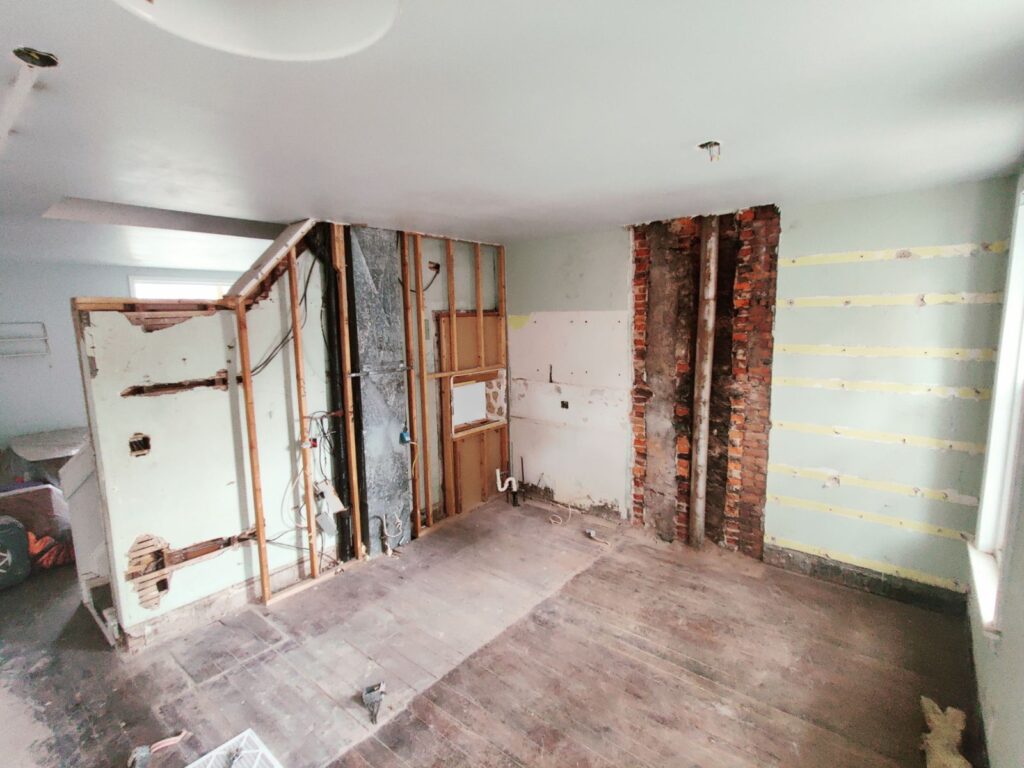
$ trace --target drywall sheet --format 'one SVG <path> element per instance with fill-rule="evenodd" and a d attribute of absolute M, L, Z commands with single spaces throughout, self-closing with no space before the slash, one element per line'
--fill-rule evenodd
<path fill-rule="evenodd" d="M 394 231 L 352 226 L 350 255 L 355 296 L 356 335 L 363 448 L 363 469 L 365 480 L 364 504 L 369 520 L 369 550 L 375 554 L 382 551 L 382 527 L 386 519 L 392 548 L 410 540 L 412 528 L 410 447 L 400 443 L 400 435 L 408 423 L 408 409 L 399 234 Z"/>
<path fill-rule="evenodd" d="M 216 537 L 232 536 L 254 525 L 248 470 L 245 420 L 239 373 L 234 312 L 217 312 L 149 333 L 118 311 L 82 313 L 80 348 L 93 447 L 106 522 L 113 593 L 121 624 L 129 634 L 143 634 L 147 624 L 167 613 L 259 576 L 256 546 L 250 543 L 174 571 L 157 607 L 145 608 L 125 576 L 129 548 L 142 534 L 160 537 L 175 549 Z M 301 482 L 295 482 L 301 470 L 292 345 L 287 343 L 254 377 L 254 396 L 262 480 L 271 570 L 294 568 L 303 553 Z M 308 254 L 299 260 L 300 292 L 305 294 L 304 357 L 309 410 L 326 410 L 324 345 L 320 342 L 320 272 Z M 287 278 L 283 278 L 248 314 L 253 366 L 266 359 L 291 328 Z M 204 386 L 157 396 L 122 396 L 128 387 L 213 378 L 225 370 L 226 389 Z M 149 451 L 135 456 L 129 446 L 136 434 L 149 438 Z M 321 543 L 328 556 L 335 552 L 334 540 L 324 537 Z"/>
<path fill-rule="evenodd" d="M 969 215 L 962 207 L 974 196 L 992 200 L 999 181 L 986 183 L 992 190 L 895 195 L 878 202 L 855 202 L 785 212 L 787 224 L 780 245 L 765 540 L 776 545 L 825 556 L 889 574 L 956 590 L 967 588 L 967 555 L 963 539 L 974 532 L 1005 273 L 1009 217 L 988 206 Z"/>
<path fill-rule="evenodd" d="M 548 490 L 556 501 L 574 506 L 624 514 L 628 508 L 629 474 L 631 459 L 631 437 L 629 417 L 631 406 L 631 365 L 629 357 L 629 320 L 627 311 L 572 311 L 564 312 L 539 312 L 509 318 L 509 329 L 511 438 L 515 471 L 525 470 L 524 482 Z"/>

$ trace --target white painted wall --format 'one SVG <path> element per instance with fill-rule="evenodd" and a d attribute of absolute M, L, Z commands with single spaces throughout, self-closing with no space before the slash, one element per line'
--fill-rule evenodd
<path fill-rule="evenodd" d="M 41 321 L 45 323 L 50 337 L 50 354 L 44 357 L 0 358 L 0 448 L 6 447 L 13 436 L 38 431 L 86 425 L 86 416 L 69 300 L 75 296 L 129 296 L 129 275 L 204 280 L 211 279 L 232 282 L 237 275 L 227 272 L 143 269 L 117 266 L 0 261 L 0 322 Z"/>
<path fill-rule="evenodd" d="M 259 576 L 256 546 L 248 544 L 176 571 L 158 608 L 144 608 L 124 576 L 129 548 L 142 533 L 162 537 L 174 549 L 215 537 L 230 536 L 254 525 L 248 469 L 245 417 L 240 387 L 234 382 L 239 369 L 234 313 L 226 312 L 201 317 L 149 334 L 118 312 L 91 312 L 83 334 L 83 350 L 94 358 L 96 374 L 85 379 L 92 433 L 106 517 L 114 597 L 122 627 L 133 636 L 144 633 L 146 625 L 163 614 Z M 253 381 L 267 536 L 278 541 L 267 549 L 272 570 L 296 564 L 304 535 L 297 530 L 302 483 L 293 483 L 301 469 L 292 349 L 290 343 Z M 325 352 L 319 327 L 321 291 L 318 269 L 314 269 L 309 285 L 304 354 L 309 412 L 327 409 Z M 254 365 L 282 338 L 290 324 L 286 277 L 249 314 L 251 355 Z M 124 398 L 120 392 L 132 385 L 206 378 L 225 368 L 229 371 L 229 391 L 203 388 L 162 396 Z M 128 440 L 136 431 L 151 437 L 151 450 L 147 456 L 130 456 Z M 308 253 L 298 262 L 303 281 L 311 260 Z M 332 555 L 336 547 L 327 539 L 324 550 Z"/>
<path fill-rule="evenodd" d="M 975 302 L 901 306 L 798 306 L 805 297 L 1000 293 L 1004 286 L 1014 180 L 1005 178 L 820 205 L 783 207 L 775 335 L 765 542 L 960 591 L 968 587 L 966 549 L 961 536 L 974 532 L 993 370 L 991 352 L 997 345 L 1001 304 Z M 892 351 L 893 347 L 986 350 L 985 356 L 954 359 Z M 846 346 L 866 348 L 856 356 L 839 355 L 825 349 Z M 932 247 L 947 248 L 934 258 L 918 258 Z M 907 392 L 906 386 L 936 386 L 932 392 Z M 848 252 L 868 254 L 863 258 L 833 257 Z M 870 390 L 837 389 L 843 382 Z M 901 258 L 877 258 L 896 249 Z M 822 255 L 813 263 L 799 260 Z"/>
<path fill-rule="evenodd" d="M 632 449 L 630 422 L 632 371 L 630 340 L 630 236 L 625 228 L 588 234 L 510 243 L 507 249 L 506 280 L 509 317 L 510 402 L 513 471 L 519 476 L 521 458 L 527 483 L 549 489 L 556 501 L 573 506 L 610 508 L 625 516 L 629 508 Z"/>

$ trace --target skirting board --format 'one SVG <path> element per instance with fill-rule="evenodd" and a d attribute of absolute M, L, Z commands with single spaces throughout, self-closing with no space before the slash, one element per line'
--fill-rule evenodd
<path fill-rule="evenodd" d="M 766 543 L 763 556 L 764 562 L 782 569 L 926 608 L 932 610 L 961 616 L 966 613 L 967 596 L 962 593 L 896 576 L 880 573 L 820 556 L 797 551 Z"/>

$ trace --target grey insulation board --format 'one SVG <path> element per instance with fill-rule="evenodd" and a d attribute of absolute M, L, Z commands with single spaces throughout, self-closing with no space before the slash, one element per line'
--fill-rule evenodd
<path fill-rule="evenodd" d="M 361 402 L 361 431 L 363 447 L 364 503 L 368 520 L 369 552 L 376 555 L 382 551 L 381 530 L 382 520 L 387 519 L 389 531 L 394 535 L 397 530 L 396 518 L 401 522 L 401 536 L 391 537 L 392 547 L 409 541 L 411 532 L 411 474 L 409 446 L 401 444 L 400 435 L 407 425 L 407 402 L 406 363 L 399 244 L 399 232 L 363 227 L 351 227 L 351 259 L 355 306 L 359 376 L 357 380 Z"/>

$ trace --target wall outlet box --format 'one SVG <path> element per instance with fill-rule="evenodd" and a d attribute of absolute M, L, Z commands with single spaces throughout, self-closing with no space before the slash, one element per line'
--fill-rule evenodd
<path fill-rule="evenodd" d="M 318 511 L 316 516 L 317 526 L 325 535 L 336 536 L 337 532 L 337 528 L 334 516 L 321 507 Z"/>
<path fill-rule="evenodd" d="M 332 517 L 336 514 L 345 511 L 345 508 L 333 486 L 328 480 L 320 480 L 314 484 L 314 492 L 317 502 L 318 507 L 323 510 Z"/>

